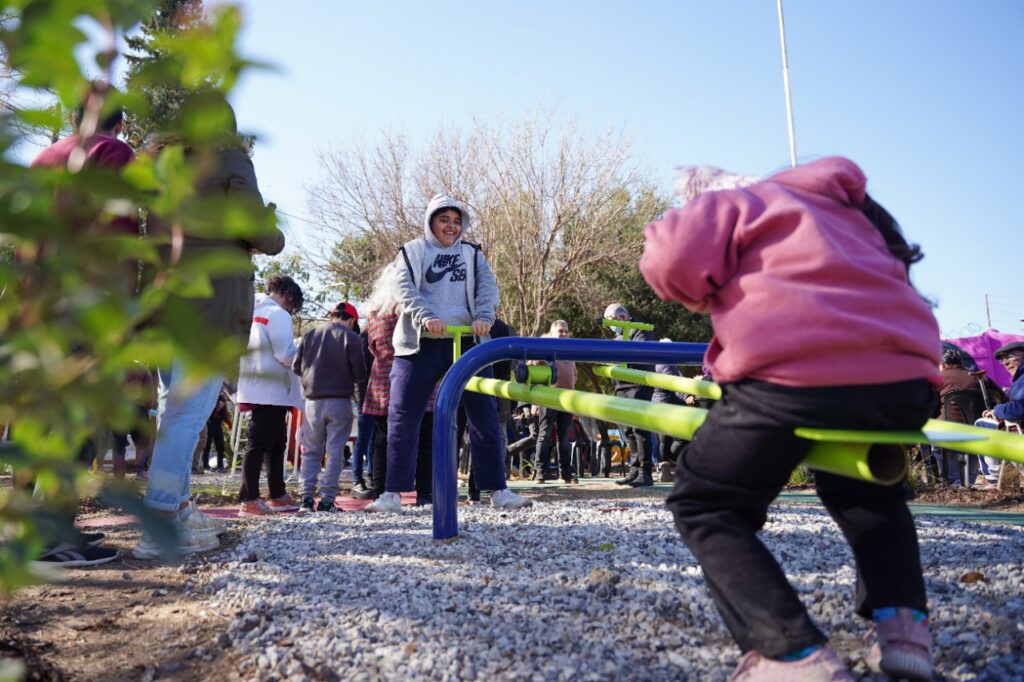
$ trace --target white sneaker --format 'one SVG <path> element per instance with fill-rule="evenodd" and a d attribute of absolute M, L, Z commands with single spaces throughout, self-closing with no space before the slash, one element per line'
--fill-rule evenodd
<path fill-rule="evenodd" d="M 200 511 L 193 501 L 190 501 L 188 506 L 181 511 L 179 515 L 185 526 L 196 532 L 218 535 L 226 533 L 228 529 L 226 522 L 221 519 L 210 516 Z"/>
<path fill-rule="evenodd" d="M 401 503 L 401 496 L 399 493 L 385 492 L 379 497 L 363 510 L 367 512 L 388 513 L 401 513 L 402 504 Z"/>
<path fill-rule="evenodd" d="M 509 509 L 516 509 L 533 506 L 533 501 L 517 494 L 508 488 L 492 491 L 490 498 L 492 506 L 496 508 Z"/>
<path fill-rule="evenodd" d="M 144 532 L 132 553 L 136 559 L 147 560 L 166 558 L 176 555 L 207 551 L 219 547 L 220 543 L 216 534 L 207 532 L 198 532 L 189 527 L 179 518 L 175 518 L 172 522 L 178 533 L 178 543 L 173 547 L 166 547 L 157 542 L 148 531 Z"/>

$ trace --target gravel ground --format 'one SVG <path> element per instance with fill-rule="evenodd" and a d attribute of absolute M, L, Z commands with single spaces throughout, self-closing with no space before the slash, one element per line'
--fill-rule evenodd
<path fill-rule="evenodd" d="M 485 506 L 460 507 L 461 537 L 451 544 L 432 541 L 430 508 L 407 509 L 400 517 L 360 513 L 301 515 L 238 522 L 242 543 L 201 565 L 189 584 L 215 608 L 234 617 L 220 643 L 241 653 L 243 677 L 261 680 L 469 680 L 495 678 L 525 680 L 724 680 L 739 654 L 723 626 L 703 585 L 702 573 L 674 531 L 669 514 L 659 501 L 614 502 L 594 500 L 541 503 L 528 510 L 504 513 Z M 939 519 L 917 519 L 933 617 L 938 677 L 951 680 L 1021 680 L 1024 640 L 1024 530 Z M 764 538 L 851 669 L 864 680 L 875 680 L 863 663 L 868 625 L 852 615 L 853 570 L 850 552 L 830 519 L 818 508 L 796 505 L 774 507 Z"/>

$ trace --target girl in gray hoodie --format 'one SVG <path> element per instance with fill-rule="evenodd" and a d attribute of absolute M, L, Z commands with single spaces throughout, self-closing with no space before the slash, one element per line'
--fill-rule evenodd
<path fill-rule="evenodd" d="M 461 240 L 463 230 L 469 228 L 471 218 L 461 204 L 450 197 L 438 194 L 429 202 L 424 221 L 424 236 L 404 244 L 395 260 L 396 291 L 400 312 L 393 339 L 395 354 L 390 380 L 390 401 L 388 410 L 387 475 L 384 494 L 365 509 L 371 512 L 400 512 L 401 492 L 414 489 L 418 435 L 426 406 L 436 383 L 452 364 L 453 340 L 444 332 L 447 325 L 471 326 L 475 337 L 486 340 L 495 316 L 499 295 L 495 277 L 479 246 Z M 491 490 L 492 506 L 517 509 L 533 503 L 507 489 L 504 467 L 504 442 L 493 397 L 467 392 L 462 399 L 468 418 L 472 464 L 480 490 Z M 489 367 L 479 375 L 491 377 Z"/>

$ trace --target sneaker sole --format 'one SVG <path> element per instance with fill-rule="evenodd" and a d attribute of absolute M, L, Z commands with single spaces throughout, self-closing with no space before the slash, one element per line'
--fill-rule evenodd
<path fill-rule="evenodd" d="M 893 678 L 907 679 L 913 682 L 927 682 L 933 679 L 932 666 L 911 654 L 900 652 L 887 652 L 878 663 L 879 670 Z"/>
<path fill-rule="evenodd" d="M 132 555 L 135 559 L 144 560 L 153 560 L 172 559 L 177 556 L 198 553 L 215 549 L 219 547 L 219 541 L 218 544 L 209 546 L 197 544 L 198 545 L 178 546 L 167 552 L 161 548 L 151 549 L 140 549 L 137 547 L 132 550 Z"/>
<path fill-rule="evenodd" d="M 32 568 L 45 572 L 45 571 L 60 568 L 82 568 L 102 565 L 113 561 L 120 557 L 120 552 L 111 557 L 93 560 L 74 560 L 61 562 L 33 561 L 31 563 Z"/>

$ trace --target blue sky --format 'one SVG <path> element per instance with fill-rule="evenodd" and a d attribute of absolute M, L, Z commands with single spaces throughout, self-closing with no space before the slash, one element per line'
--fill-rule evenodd
<path fill-rule="evenodd" d="M 317 150 L 358 140 L 372 141 L 382 129 L 401 131 L 421 140 L 442 124 L 467 125 L 474 116 L 515 118 L 541 107 L 552 108 L 564 119 L 578 117 L 590 131 L 614 130 L 632 140 L 636 158 L 668 192 L 678 165 L 710 163 L 738 172 L 765 175 L 788 165 L 789 158 L 775 0 L 635 0 L 628 2 L 565 0 L 471 1 L 244 0 L 243 54 L 278 65 L 278 71 L 248 74 L 233 96 L 241 128 L 260 135 L 254 159 L 265 197 L 293 216 L 307 216 L 307 188 L 318 176 Z M 1017 274 L 1022 230 L 1013 197 L 1020 193 L 1019 161 L 1024 155 L 1024 3 L 1014 0 L 785 0 L 785 8 L 799 159 L 840 153 L 857 161 L 869 176 L 869 191 L 899 219 L 908 237 L 922 245 L 927 258 L 913 269 L 916 286 L 939 304 L 936 312 L 944 336 L 967 335 L 973 326 L 986 327 L 985 295 L 989 293 L 992 326 L 1005 332 L 1022 332 L 1024 301 Z M 312 225 L 292 219 L 287 229 L 294 243 L 311 243 Z"/>

